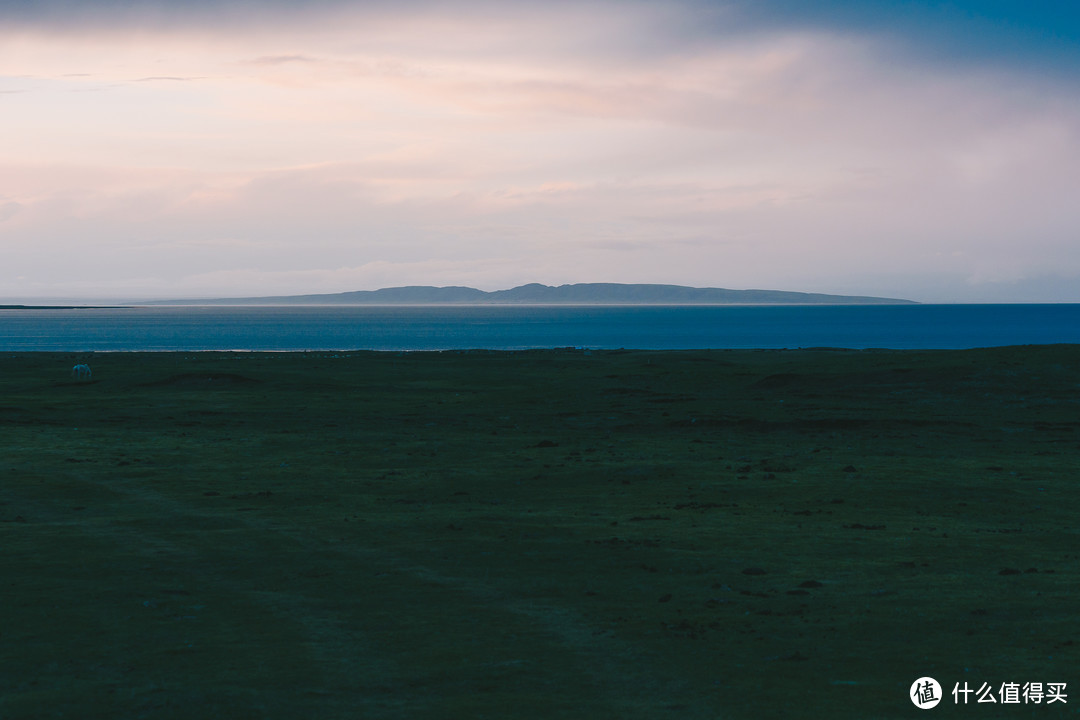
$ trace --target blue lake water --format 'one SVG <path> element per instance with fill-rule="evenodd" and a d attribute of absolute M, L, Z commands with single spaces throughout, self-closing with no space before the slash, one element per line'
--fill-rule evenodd
<path fill-rule="evenodd" d="M 148 307 L 59 310 L 0 310 L 0 351 L 121 351 L 246 350 L 250 351 L 508 349 L 571 347 L 597 348 L 686 349 L 836 347 L 847 348 L 967 348 L 1025 344 L 1080 343 L 1080 304 L 1018 305 L 783 306 L 627 306 L 289 307 Z"/>

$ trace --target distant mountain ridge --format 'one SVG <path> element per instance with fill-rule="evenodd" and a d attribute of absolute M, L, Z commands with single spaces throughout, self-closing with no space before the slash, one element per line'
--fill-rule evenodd
<path fill-rule="evenodd" d="M 817 304 L 917 304 L 904 299 L 751 289 L 698 288 L 676 285 L 653 284 L 587 283 L 554 286 L 532 283 L 510 289 L 488 292 L 466 287 L 405 286 L 366 291 L 286 296 L 159 301 L 141 304 L 164 305 L 431 305 L 506 304 L 627 305 L 725 305 L 748 304 L 804 305 Z"/>

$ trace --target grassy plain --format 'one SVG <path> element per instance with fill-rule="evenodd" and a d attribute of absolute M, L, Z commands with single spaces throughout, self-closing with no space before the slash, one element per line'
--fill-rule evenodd
<path fill-rule="evenodd" d="M 906 697 L 915 678 L 933 675 L 945 688 L 939 716 L 1059 718 L 1080 708 L 1078 585 L 1080 566 L 1080 346 L 1050 346 L 958 351 L 563 351 L 426 353 L 5 354 L 0 360 L 0 719 L 28 718 L 902 718 L 921 714 Z M 1068 682 L 1068 704 L 954 706 L 951 689 L 965 680 L 972 689 L 1009 682 Z M 75 362 L 89 362 L 94 379 L 78 383 L 68 376 Z"/>

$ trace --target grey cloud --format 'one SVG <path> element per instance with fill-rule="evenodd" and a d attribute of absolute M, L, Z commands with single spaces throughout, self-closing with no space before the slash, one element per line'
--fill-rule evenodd
<path fill-rule="evenodd" d="M 651 32 L 634 37 L 625 51 L 645 55 L 685 51 L 701 44 L 712 44 L 761 33 L 809 31 L 875 37 L 910 56 L 928 62 L 997 62 L 1068 71 L 1080 71 L 1080 12 L 1070 3 L 1045 3 L 1016 0 L 956 0 L 946 3 L 935 0 L 676 0 L 602 0 L 589 4 L 567 0 L 527 0 L 511 3 L 483 0 L 366 0 L 362 3 L 346 0 L 134 0 L 0 0 L 0 26 L 20 25 L 80 31 L 89 28 L 179 28 L 222 29 L 316 21 L 323 15 L 344 11 L 379 16 L 414 16 L 428 14 L 457 19 L 509 18 L 538 13 L 571 17 L 586 7 L 616 22 L 628 13 L 644 11 L 666 19 Z"/>
<path fill-rule="evenodd" d="M 241 24 L 255 25 L 276 23 L 283 17 L 306 17 L 355 5 L 347 0 L 186 0 L 180 3 L 169 0 L 96 0 L 90 3 L 83 0 L 0 0 L 0 24 L 62 30 L 149 28 L 171 29 L 189 27 L 226 29 Z M 381 1 L 369 5 L 382 6 Z"/>
<path fill-rule="evenodd" d="M 22 209 L 22 205 L 17 202 L 11 201 L 0 205 L 0 222 L 6 221 L 17 213 Z"/>
<path fill-rule="evenodd" d="M 733 30 L 737 32 L 779 32 L 809 30 L 836 34 L 875 37 L 885 51 L 895 53 L 908 62 L 917 61 L 928 65 L 955 64 L 1008 66 L 1067 75 L 1080 74 L 1080 13 L 1072 3 L 1045 3 L 1020 0 L 955 0 L 948 2 L 933 0 L 776 0 L 729 1 L 699 0 L 698 7 L 725 8 L 730 12 L 715 15 L 712 22 L 704 21 L 704 32 L 711 34 Z"/>
<path fill-rule="evenodd" d="M 290 55 L 262 56 L 249 61 L 250 64 L 272 66 L 293 63 L 308 63 L 317 62 L 312 58 L 301 55 L 294 54 Z"/>

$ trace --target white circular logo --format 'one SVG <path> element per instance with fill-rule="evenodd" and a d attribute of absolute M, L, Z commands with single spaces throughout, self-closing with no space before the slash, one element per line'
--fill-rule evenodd
<path fill-rule="evenodd" d="M 935 707 L 942 700 L 942 690 L 940 684 L 934 679 L 930 677 L 921 677 L 912 684 L 909 692 L 909 696 L 913 703 L 921 709 L 929 709 Z"/>

